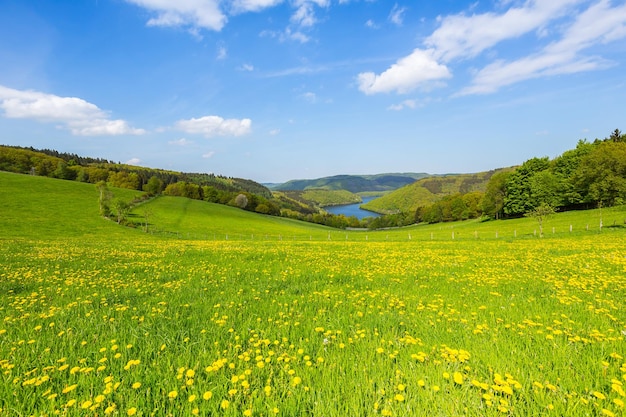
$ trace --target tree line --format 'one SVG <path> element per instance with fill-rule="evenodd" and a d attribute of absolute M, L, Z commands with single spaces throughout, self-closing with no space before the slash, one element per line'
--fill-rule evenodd
<path fill-rule="evenodd" d="M 382 216 L 368 222 L 368 227 L 373 228 L 394 227 L 423 222 L 432 223 L 463 220 L 482 217 L 494 219 L 513 218 L 532 215 L 542 217 L 551 212 L 593 208 L 626 204 L 626 135 L 616 128 L 607 138 L 591 141 L 579 140 L 575 148 L 567 151 L 553 159 L 546 157 L 533 157 L 516 168 L 495 173 L 490 179 L 484 192 L 459 193 L 447 196 L 432 204 L 420 207 L 413 213 L 400 213 Z"/>

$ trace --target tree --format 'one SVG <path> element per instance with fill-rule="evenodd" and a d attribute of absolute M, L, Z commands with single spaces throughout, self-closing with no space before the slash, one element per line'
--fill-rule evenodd
<path fill-rule="evenodd" d="M 246 208 L 246 207 L 248 204 L 248 197 L 244 194 L 238 194 L 235 198 L 234 202 L 236 206 L 242 209 Z"/>
<path fill-rule="evenodd" d="M 625 142 L 626 140 L 626 135 L 623 135 L 621 131 L 619 129 L 615 129 L 611 134 L 608 140 L 615 142 Z"/>
<path fill-rule="evenodd" d="M 484 214 L 493 218 L 498 219 L 502 217 L 506 193 L 506 185 L 511 172 L 509 171 L 503 171 L 495 174 L 491 177 L 487 185 L 485 193 L 482 202 L 482 209 Z"/>
<path fill-rule="evenodd" d="M 626 199 L 626 142 L 618 142 L 606 141 L 597 145 L 581 162 L 574 176 L 574 182 L 587 202 L 594 202 L 609 206 L 623 203 Z"/>
<path fill-rule="evenodd" d="M 109 205 L 112 195 L 108 188 L 106 181 L 100 181 L 95 184 L 99 194 L 99 206 L 100 214 L 105 217 L 108 217 L 110 213 L 110 209 Z"/>
<path fill-rule="evenodd" d="M 120 224 L 125 221 L 129 212 L 131 207 L 129 203 L 119 198 L 118 198 L 113 201 L 113 206 L 117 219 L 117 223 Z"/>
<path fill-rule="evenodd" d="M 532 217 L 536 219 L 539 225 L 540 233 L 540 237 L 543 237 L 543 223 L 547 218 L 555 213 L 555 211 L 553 207 L 546 203 L 542 203 L 524 215 L 528 217 Z"/>
<path fill-rule="evenodd" d="M 532 207 L 537 207 L 544 204 L 554 207 L 560 206 L 562 201 L 560 179 L 548 170 L 544 170 L 537 173 L 529 178 L 530 192 L 530 203 Z"/>
<path fill-rule="evenodd" d="M 550 164 L 548 156 L 541 158 L 533 158 L 526 161 L 512 173 L 507 179 L 506 188 L 507 191 L 504 203 L 504 210 L 505 214 L 516 216 L 525 214 L 536 207 L 537 202 L 532 199 L 531 183 L 530 179 L 536 174 L 549 168 Z"/>
<path fill-rule="evenodd" d="M 145 191 L 148 195 L 153 196 L 160 194 L 163 189 L 163 181 L 158 178 L 159 177 L 154 176 L 153 175 L 143 187 L 143 191 Z"/>

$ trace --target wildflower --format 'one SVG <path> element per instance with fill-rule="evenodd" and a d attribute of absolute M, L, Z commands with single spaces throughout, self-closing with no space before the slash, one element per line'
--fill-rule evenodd
<path fill-rule="evenodd" d="M 93 405 L 92 401 L 88 400 L 87 400 L 83 402 L 80 407 L 84 409 L 87 409 Z"/>
<path fill-rule="evenodd" d="M 190 402 L 190 403 L 195 401 L 197 397 L 197 396 L 193 394 L 188 397 L 188 402 Z"/>
<path fill-rule="evenodd" d="M 142 382 L 134 382 L 131 387 L 133 388 L 131 389 L 136 389 L 140 388 L 142 384 L 140 383 Z"/>
<path fill-rule="evenodd" d="M 175 399 L 178 395 L 177 391 L 175 390 L 168 392 L 168 398 L 173 399 Z"/>
<path fill-rule="evenodd" d="M 302 381 L 300 377 L 296 376 L 297 377 L 294 377 L 292 382 L 294 386 L 295 386 L 299 385 Z"/>
<path fill-rule="evenodd" d="M 454 372 L 453 377 L 453 379 L 455 383 L 460 385 L 463 384 L 464 380 L 463 375 L 459 372 Z"/>
<path fill-rule="evenodd" d="M 594 391 L 593 394 L 595 397 L 601 400 L 605 400 L 606 398 L 606 396 L 602 393 L 598 391 Z"/>
<path fill-rule="evenodd" d="M 220 405 L 221 409 L 227 409 L 229 407 L 230 403 L 228 400 L 223 400 Z"/>
<path fill-rule="evenodd" d="M 127 415 L 130 416 L 136 415 L 137 411 L 138 410 L 134 407 L 132 407 L 127 410 Z"/>
<path fill-rule="evenodd" d="M 401 394 L 396 394 L 394 397 L 395 400 L 399 402 L 403 402 L 405 399 L 405 397 Z"/>
<path fill-rule="evenodd" d="M 243 415 L 247 417 L 252 416 L 253 412 L 252 409 L 246 409 L 243 413 Z"/>
<path fill-rule="evenodd" d="M 213 394 L 212 393 L 211 391 L 206 391 L 203 395 L 203 399 L 208 401 L 209 400 L 211 399 Z"/>
<path fill-rule="evenodd" d="M 78 386 L 77 384 L 73 384 L 73 385 L 68 386 L 63 389 L 62 392 L 64 394 L 68 393 L 76 389 Z"/>

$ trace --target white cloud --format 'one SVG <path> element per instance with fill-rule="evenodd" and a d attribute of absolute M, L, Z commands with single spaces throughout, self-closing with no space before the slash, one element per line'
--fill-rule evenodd
<path fill-rule="evenodd" d="M 372 29 L 377 29 L 378 27 L 373 20 L 370 19 L 366 21 L 365 26 Z"/>
<path fill-rule="evenodd" d="M 458 14 L 438 18 L 440 25 L 431 35 L 426 38 L 423 45 L 378 75 L 373 72 L 364 72 L 357 76 L 360 90 L 367 94 L 390 92 L 406 93 L 451 77 L 450 67 L 457 61 L 473 59 L 504 41 L 534 33 L 535 41 L 549 44 L 531 48 L 531 52 L 510 61 L 498 59 L 497 49 L 487 56 L 491 61 L 475 72 L 472 84 L 462 90 L 460 94 L 473 94 L 493 92 L 504 86 L 534 78 L 606 68 L 610 63 L 598 56 L 582 56 L 581 51 L 595 45 L 612 42 L 626 37 L 626 5 L 611 7 L 611 0 L 527 0 L 522 2 L 502 1 L 499 5 L 507 8 L 501 12 L 490 12 L 470 15 Z M 520 53 L 510 49 L 508 53 Z"/>
<path fill-rule="evenodd" d="M 226 17 L 219 7 L 219 0 L 178 0 L 174 1 L 162 0 L 125 0 L 128 2 L 139 6 L 156 13 L 156 17 L 149 19 L 147 23 L 148 26 L 161 26 L 172 27 L 179 26 L 205 29 L 219 31 L 223 28 L 227 21 Z"/>
<path fill-rule="evenodd" d="M 593 5 L 579 15 L 576 19 L 567 29 L 560 40 L 551 43 L 538 53 L 507 62 L 500 60 L 486 66 L 475 75 L 472 84 L 461 91 L 460 95 L 492 93 L 502 87 L 526 80 L 535 78 L 588 71 L 605 68 L 613 64 L 599 57 L 581 55 L 582 51 L 596 44 L 605 43 L 626 37 L 626 5 L 612 8 L 607 0 L 603 0 Z"/>
<path fill-rule="evenodd" d="M 404 13 L 408 10 L 404 7 L 399 7 L 397 3 L 393 6 L 393 7 L 388 17 L 391 22 L 400 27 L 403 23 Z"/>
<path fill-rule="evenodd" d="M 434 59 L 432 50 L 426 50 L 416 49 L 412 54 L 399 60 L 388 69 L 379 75 L 369 72 L 359 74 L 357 78 L 360 90 L 366 94 L 371 94 L 396 91 L 398 93 L 407 93 L 419 87 L 426 87 L 429 83 L 452 77 L 449 69 L 444 65 L 439 63 Z"/>
<path fill-rule="evenodd" d="M 254 71 L 254 66 L 250 64 L 243 64 L 239 69 L 243 71 L 250 72 Z"/>
<path fill-rule="evenodd" d="M 60 127 L 70 130 L 72 134 L 79 136 L 122 135 L 137 135 L 144 134 L 145 130 L 130 127 L 126 121 L 120 119 L 111 120 L 107 112 L 100 109 L 95 105 L 79 98 L 73 97 L 63 97 L 29 90 L 25 91 L 8 88 L 0 85 L 0 107 L 4 112 L 5 117 L 9 118 L 30 119 L 51 123 L 58 123 Z"/>
<path fill-rule="evenodd" d="M 202 158 L 208 159 L 214 156 L 216 152 L 214 151 L 209 151 L 209 152 L 202 154 Z"/>
<path fill-rule="evenodd" d="M 257 12 L 267 8 L 273 7 L 283 2 L 283 0 L 234 0 L 232 3 L 232 12 L 234 13 L 253 12 Z"/>
<path fill-rule="evenodd" d="M 222 46 L 220 46 L 218 47 L 217 56 L 217 60 L 222 60 L 226 58 L 227 56 L 227 51 L 226 47 Z"/>
<path fill-rule="evenodd" d="M 240 136 L 245 135 L 251 132 L 251 119 L 227 119 L 217 116 L 212 115 L 199 118 L 194 118 L 186 120 L 181 120 L 176 123 L 177 128 L 187 133 L 194 134 L 201 134 L 206 137 L 223 136 Z"/>
<path fill-rule="evenodd" d="M 180 146 L 186 146 L 193 143 L 193 142 L 185 138 L 179 138 L 179 139 L 171 141 L 168 142 L 168 144 Z"/>
<path fill-rule="evenodd" d="M 269 133 L 271 136 L 275 136 L 279 134 L 281 130 L 279 129 L 273 129 L 269 131 Z"/>
<path fill-rule="evenodd" d="M 405 100 L 400 103 L 392 105 L 387 108 L 390 110 L 399 111 L 408 108 L 412 109 L 416 108 L 417 104 L 416 100 L 410 99 L 406 99 L 408 100 Z"/>
<path fill-rule="evenodd" d="M 140 165 L 141 163 L 141 159 L 137 158 L 132 158 L 125 163 L 128 165 Z"/>

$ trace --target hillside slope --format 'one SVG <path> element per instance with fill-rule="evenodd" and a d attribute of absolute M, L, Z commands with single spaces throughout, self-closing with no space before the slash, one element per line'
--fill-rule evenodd
<path fill-rule="evenodd" d="M 428 205 L 433 203 L 445 196 L 461 193 L 463 194 L 475 191 L 479 191 L 484 192 L 487 184 L 492 175 L 503 170 L 510 170 L 513 168 L 503 168 L 484 172 L 469 174 L 453 174 L 423 178 L 413 183 L 371 201 L 361 206 L 365 209 L 380 213 L 413 212 L 419 207 Z"/>

